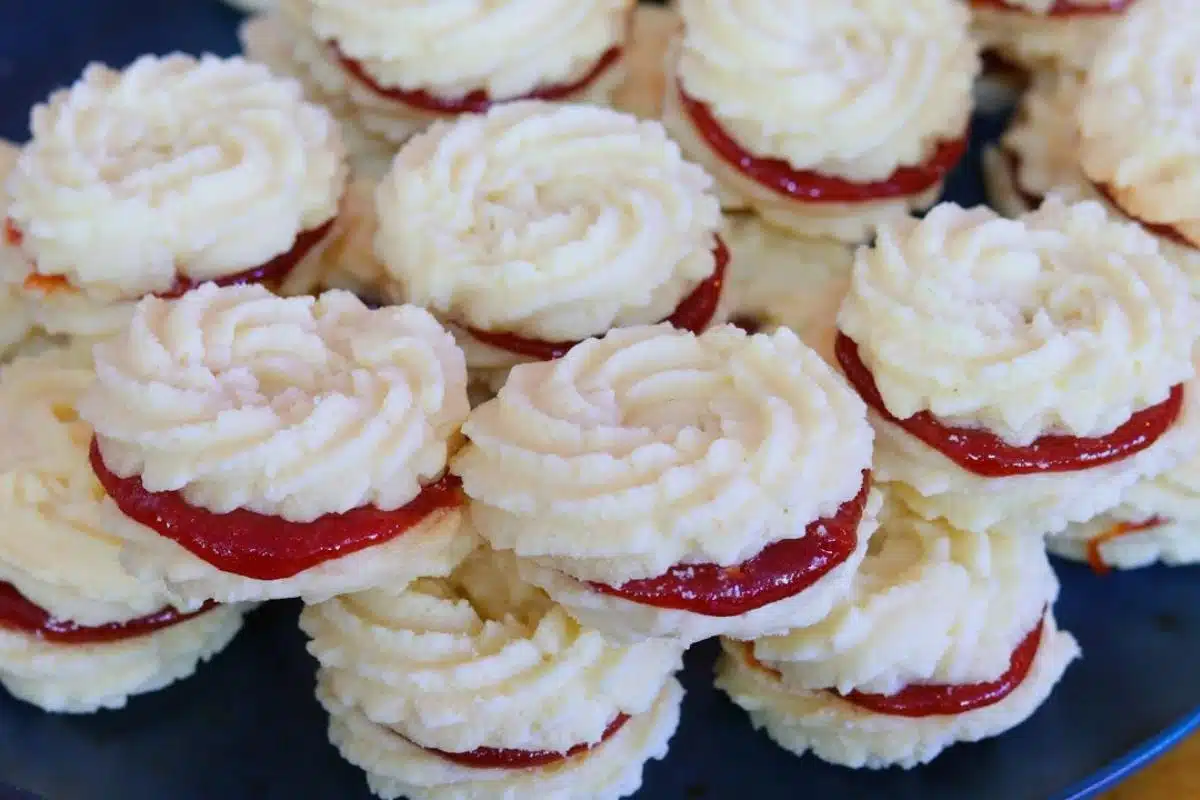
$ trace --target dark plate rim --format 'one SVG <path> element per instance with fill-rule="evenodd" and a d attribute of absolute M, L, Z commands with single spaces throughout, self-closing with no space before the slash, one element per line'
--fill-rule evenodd
<path fill-rule="evenodd" d="M 1121 782 L 1146 767 L 1180 743 L 1191 734 L 1200 729 L 1200 706 L 1171 726 L 1148 739 L 1122 756 L 1078 782 L 1064 793 L 1059 800 L 1087 800 L 1115 787 Z"/>

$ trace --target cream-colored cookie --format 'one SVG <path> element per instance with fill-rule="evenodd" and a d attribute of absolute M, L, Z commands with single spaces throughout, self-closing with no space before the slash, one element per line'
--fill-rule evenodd
<path fill-rule="evenodd" d="M 348 163 L 353 174 L 376 179 L 385 172 L 396 149 L 395 144 L 368 131 L 357 105 L 353 101 L 340 71 L 308 31 L 288 11 L 298 0 L 283 0 L 278 10 L 249 17 L 239 27 L 238 34 L 245 56 L 250 60 L 265 64 L 276 75 L 297 80 L 302 86 L 307 99 L 328 109 L 340 125 Z"/>
<path fill-rule="evenodd" d="M 347 292 L 329 292 L 319 297 L 278 298 L 259 286 L 220 288 L 208 284 L 172 302 L 149 298 L 139 303 L 132 324 L 123 334 L 96 347 L 98 377 L 80 411 L 96 429 L 102 465 L 118 480 L 136 478 L 149 492 L 178 492 L 187 506 L 216 514 L 238 511 L 271 517 L 294 526 L 290 535 L 304 536 L 305 524 L 366 507 L 388 512 L 406 506 L 442 475 L 467 409 L 465 366 L 451 336 L 426 312 L 408 305 L 371 310 Z M 460 531 L 461 510 L 453 503 L 426 514 L 411 527 L 361 551 L 333 557 L 300 571 L 263 579 L 222 569 L 169 538 L 136 526 L 125 535 L 126 565 L 139 575 L 159 575 L 179 597 L 192 601 L 208 598 L 230 601 L 292 596 L 319 599 L 380 584 L 447 572 L 474 547 L 474 536 Z"/>
<path fill-rule="evenodd" d="M 1132 4 L 1134 0 L 1071 0 L 1069 11 L 1058 13 L 1051 11 L 1057 0 L 968 0 L 972 10 L 972 31 L 985 50 L 992 51 L 1007 62 L 1035 72 L 1068 72 L 1083 73 L 1088 69 L 1099 47 L 1121 21 L 1125 8 Z"/>
<path fill-rule="evenodd" d="M 606 103 L 625 77 L 622 47 L 633 0 L 591 0 L 569 3 L 559 0 L 521 0 L 499 4 L 430 9 L 422 0 L 358 2 L 343 0 L 280 0 L 281 11 L 302 30 L 294 52 L 311 75 L 340 98 L 348 98 L 362 127 L 371 135 L 399 144 L 431 123 L 464 110 L 479 110 L 498 103 L 541 96 L 560 101 Z"/>
<path fill-rule="evenodd" d="M 829 236 L 852 242 L 867 240 L 875 228 L 933 203 L 941 190 L 937 171 L 922 177 L 902 192 L 864 189 L 865 197 L 816 199 L 802 184 L 837 180 L 845 189 L 897 179 L 897 171 L 941 159 L 938 154 L 965 136 L 972 104 L 972 83 L 980 68 L 978 53 L 968 33 L 968 12 L 956 0 L 930 0 L 900 4 L 863 0 L 834 6 L 809 1 L 786 5 L 725 0 L 684 0 L 678 7 L 685 27 L 669 52 L 663 120 L 687 153 L 714 174 L 723 190 L 726 209 L 751 208 L 771 222 L 802 236 Z M 765 178 L 761 169 L 726 151 L 731 149 L 772 164 L 772 173 L 788 169 L 800 175 L 787 183 L 806 190 L 785 189 L 783 181 Z M 714 135 L 732 143 L 715 145 Z"/>
<path fill-rule="evenodd" d="M 834 689 L 844 694 L 853 691 L 890 695 L 911 684 L 926 683 L 951 685 L 997 681 L 1008 669 L 1012 655 L 1058 597 L 1058 583 L 1039 537 L 1010 537 L 961 532 L 940 521 L 926 521 L 885 491 L 888 499 L 880 516 L 880 527 L 846 597 L 822 622 L 754 642 L 755 659 L 777 672 L 786 687 L 797 690 Z"/>
<path fill-rule="evenodd" d="M 682 665 L 682 646 L 664 639 L 626 645 L 611 644 L 598 632 L 580 625 L 542 591 L 520 580 L 514 556 L 481 548 L 447 578 L 419 580 L 401 589 L 373 589 L 306 608 L 300 625 L 312 639 L 308 648 L 321 664 L 323 689 L 345 706 L 353 706 L 378 725 L 388 726 L 416 746 L 463 754 L 482 747 L 515 750 L 565 752 L 581 744 L 595 745 L 619 716 L 633 717 L 650 711 L 663 686 Z"/>
<path fill-rule="evenodd" d="M 131 696 L 155 691 L 191 675 L 200 665 L 213 657 L 230 643 L 241 627 L 244 608 L 239 605 L 222 605 L 155 632 L 108 642 L 83 644 L 50 642 L 40 637 L 0 627 L 0 684 L 14 696 L 50 712 L 63 713 L 90 713 L 98 710 L 123 708 Z"/>
<path fill-rule="evenodd" d="M 557 361 L 516 366 L 496 399 L 475 408 L 463 429 L 469 441 L 452 466 L 473 500 L 469 514 L 482 535 L 498 548 L 517 552 L 525 578 L 543 587 L 583 621 L 616 637 L 668 636 L 693 641 L 721 633 L 748 638 L 787 627 L 779 607 L 815 623 L 845 589 L 873 531 L 876 500 L 864 490 L 864 472 L 870 465 L 872 439 L 861 402 L 834 370 L 787 329 L 751 337 L 733 326 L 720 326 L 698 336 L 663 325 L 625 328 L 579 344 Z M 815 523 L 855 504 L 864 512 L 851 516 L 858 533 L 843 561 L 806 589 L 732 613 L 711 614 L 684 606 L 636 602 L 586 585 L 589 580 L 617 588 L 630 581 L 662 577 L 677 566 L 709 564 L 702 571 L 743 564 L 774 544 L 806 537 Z"/>
<path fill-rule="evenodd" d="M 1081 162 L 1089 180 L 1105 190 L 1119 208 L 1137 220 L 1170 228 L 1191 246 L 1200 248 L 1200 148 L 1195 144 L 1200 133 L 1194 87 L 1200 79 L 1200 54 L 1193 45 L 1200 34 L 1200 18 L 1165 0 L 1139 0 L 1097 56 L 1086 83 L 1078 111 Z"/>
<path fill-rule="evenodd" d="M 88 347 L 79 345 L 16 360 L 0 372 L 0 517 L 0 581 L 45 613 L 60 626 L 101 627 L 133 622 L 168 611 L 172 601 L 161 582 L 137 580 L 121 567 L 119 532 L 126 523 L 107 500 L 87 460 L 93 432 L 75 410 L 95 376 Z M 192 673 L 198 662 L 221 650 L 240 628 L 241 608 L 219 607 L 167 627 L 109 641 L 67 642 L 0 625 L 0 681 L 15 695 L 51 711 L 84 712 L 123 705 L 129 695 L 151 691 Z"/>
<path fill-rule="evenodd" d="M 926 410 L 945 426 L 982 427 L 1013 446 L 1024 446 L 1049 433 L 1085 438 L 1108 435 L 1140 410 L 1166 402 L 1173 388 L 1191 379 L 1198 318 L 1183 273 L 1161 255 L 1155 242 L 1135 225 L 1116 223 L 1097 203 L 1066 205 L 1054 198 L 1033 214 L 1011 222 L 987 210 L 941 206 L 922 221 L 883 230 L 875 247 L 858 251 L 852 287 L 839 313 L 839 329 L 855 343 L 891 417 L 901 420 Z M 1155 443 L 1132 456 L 1085 470 L 988 477 L 965 469 L 872 410 L 878 438 L 875 465 L 880 480 L 899 482 L 906 501 L 927 516 L 944 516 L 956 526 L 977 532 L 1048 533 L 1115 507 L 1123 490 L 1137 481 L 1169 470 L 1195 447 L 1200 399 L 1185 391 L 1178 419 Z"/>
<path fill-rule="evenodd" d="M 1082 170 L 1080 162 L 1080 144 L 1076 114 L 1083 87 L 1082 79 L 1072 73 L 1051 73 L 1039 77 L 1025 96 L 1013 124 L 1005 134 L 999 146 L 990 148 L 984 154 L 984 174 L 991 205 L 1007 215 L 1015 217 L 1035 209 L 1047 195 L 1053 193 L 1070 200 L 1090 200 L 1100 203 L 1117 221 L 1130 221 L 1125 212 L 1098 191 Z M 1200 297 L 1200 250 L 1143 224 L 1142 228 L 1156 239 L 1163 254 L 1187 274 L 1194 295 Z"/>
<path fill-rule="evenodd" d="M 984 157 L 984 174 L 990 204 L 1007 216 L 1016 217 L 1036 209 L 1047 196 L 1053 193 L 1072 200 L 1095 199 L 1095 195 L 1081 169 L 1079 162 L 1079 140 L 1075 117 L 1083 79 L 1073 72 L 1040 74 L 1022 98 L 1014 119 L 997 146 L 989 148 Z"/>
<path fill-rule="evenodd" d="M 1157 562 L 1175 566 L 1200 563 L 1200 459 L 1193 455 L 1177 467 L 1156 477 L 1138 482 L 1124 492 L 1121 503 L 1107 513 L 1081 524 L 1069 526 L 1060 536 L 1052 537 L 1047 544 L 1054 553 L 1073 559 L 1093 561 L 1095 567 L 1138 568 Z"/>
<path fill-rule="evenodd" d="M 724 640 L 724 650 L 718 662 L 716 685 L 728 694 L 734 702 L 748 712 L 754 727 L 762 729 L 781 747 L 799 756 L 809 752 L 826 761 L 851 768 L 913 767 L 927 763 L 956 742 L 972 742 L 1000 735 L 1027 720 L 1044 702 L 1069 665 L 1081 652 L 1073 637 L 1057 629 L 1052 615 L 1047 613 L 1036 654 L 1026 677 L 1014 690 L 998 702 L 958 714 L 919 717 L 895 716 L 869 711 L 827 690 L 788 691 L 773 673 L 747 660 L 748 645 Z"/>
<path fill-rule="evenodd" d="M 298 83 L 273 77 L 265 67 L 244 60 L 178 55 L 144 56 L 120 72 L 94 63 L 72 87 L 56 92 L 32 111 L 32 133 L 9 180 L 10 218 L 19 234 L 30 274 L 26 283 L 46 295 L 48 304 L 60 293 L 77 294 L 80 313 L 88 305 L 103 313 L 147 294 L 172 291 L 180 278 L 192 282 L 224 279 L 287 258 L 314 258 L 321 247 L 320 233 L 335 215 L 345 179 L 343 144 L 334 121 L 327 111 L 302 99 Z M 78 325 L 96 327 L 89 314 L 83 313 Z"/>
<path fill-rule="evenodd" d="M 423 0 L 355 0 L 307 0 L 311 29 L 321 41 L 331 43 L 343 56 L 356 60 L 377 85 L 409 91 L 424 91 L 442 98 L 460 98 L 481 89 L 494 99 L 516 99 L 549 86 L 572 84 L 591 72 L 606 52 L 622 43 L 632 0 L 527 0 L 452 8 L 432 8 Z"/>
<path fill-rule="evenodd" d="M 803 342 L 832 363 L 837 310 L 849 288 L 854 248 L 833 240 L 795 237 L 750 213 L 727 216 L 722 236 L 729 248 L 731 258 L 722 295 L 722 306 L 718 318 L 754 330 L 769 331 L 779 326 L 791 328 Z"/>
<path fill-rule="evenodd" d="M 622 84 L 613 92 L 611 100 L 613 107 L 645 119 L 661 119 L 666 84 L 665 61 L 670 42 L 683 24 L 674 8 L 641 4 L 634 8 L 632 26 L 624 57 L 626 76 Z"/>
<path fill-rule="evenodd" d="M 352 180 L 348 186 L 339 213 L 337 226 L 331 233 L 331 240 L 321 255 L 321 284 L 324 289 L 344 289 L 369 302 L 378 303 L 384 299 L 388 282 L 386 269 L 374 252 L 374 242 L 378 229 L 374 198 L 377 182 L 362 175 Z"/>
<path fill-rule="evenodd" d="M 12 241 L 6 226 L 0 226 L 0 360 L 11 358 L 26 340 L 34 334 L 34 322 L 32 312 L 22 290 L 26 271 L 23 257 L 16 242 Z M 0 223 L 7 219 L 8 195 L 5 187 L 8 177 L 15 166 L 20 152 L 18 146 L 0 138 Z"/>
<path fill-rule="evenodd" d="M 330 714 L 329 737 L 344 758 L 365 771 L 372 792 L 385 800 L 474 800 L 478 798 L 537 798 L 541 800 L 614 800 L 634 794 L 641 785 L 643 768 L 648 761 L 665 758 L 670 738 L 678 726 L 683 687 L 673 678 L 664 686 L 649 710 L 629 719 L 615 734 L 594 748 L 547 766 L 523 769 L 484 768 L 460 765 L 414 744 L 389 729 L 371 722 L 361 711 L 341 704 L 327 689 L 323 674 L 318 677 L 317 697 Z"/>
<path fill-rule="evenodd" d="M 376 193 L 379 228 L 374 247 L 392 279 L 392 296 L 429 308 L 454 324 L 472 370 L 503 368 L 529 358 L 479 340 L 467 328 L 549 342 L 577 341 L 620 326 L 664 321 L 716 268 L 720 211 L 708 175 L 686 160 L 659 124 L 601 107 L 524 102 L 497 106 L 485 115 L 469 115 L 434 126 L 404 145 Z"/>

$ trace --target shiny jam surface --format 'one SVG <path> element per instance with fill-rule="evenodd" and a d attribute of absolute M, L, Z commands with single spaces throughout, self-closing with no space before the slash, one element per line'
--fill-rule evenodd
<path fill-rule="evenodd" d="M 622 728 L 629 719 L 628 715 L 620 714 L 609 725 L 603 733 L 599 743 L 593 744 L 579 744 L 564 752 L 544 751 L 530 751 L 484 747 L 461 753 L 455 753 L 429 748 L 424 749 L 446 760 L 459 765 L 480 769 L 522 769 L 547 766 L 584 753 L 605 742 Z"/>
<path fill-rule="evenodd" d="M 1111 0 L 1103 4 L 1085 4 L 1073 2 L 1069 0 L 1056 0 L 1045 14 L 1049 16 L 1079 16 L 1100 15 L 1120 13 L 1132 5 L 1135 0 Z M 991 8 L 1027 14 L 1034 14 L 1029 9 L 1008 0 L 970 0 L 971 4 L 977 7 Z"/>
<path fill-rule="evenodd" d="M 719 304 L 730 254 L 723 240 L 718 235 L 714 249 L 715 268 L 713 272 L 682 300 L 673 313 L 663 321 L 677 328 L 699 334 L 704 330 L 712 320 Z M 579 342 L 573 341 L 551 342 L 526 338 L 514 334 L 490 332 L 467 326 L 466 330 L 480 342 L 499 349 L 544 361 L 553 360 L 562 356 Z"/>
<path fill-rule="evenodd" d="M 1022 684 L 1028 675 L 1038 652 L 1045 623 L 1044 617 L 1038 624 L 1021 642 L 1013 652 L 1007 671 L 996 680 L 984 683 L 955 685 L 911 684 L 891 695 L 870 694 L 855 691 L 844 695 L 834 694 L 849 703 L 877 714 L 915 718 L 934 716 L 955 715 L 993 705 L 1003 700 Z"/>
<path fill-rule="evenodd" d="M 938 184 L 957 164 L 966 152 L 968 138 L 966 133 L 959 139 L 940 142 L 931 157 L 923 164 L 899 168 L 885 180 L 866 183 L 857 183 L 812 171 L 797 170 L 784 160 L 758 157 L 745 150 L 723 129 L 706 104 L 689 96 L 679 84 L 677 88 L 683 110 L 711 150 L 725 162 L 755 182 L 782 195 L 807 203 L 860 203 L 918 195 Z"/>
<path fill-rule="evenodd" d="M 178 491 L 148 492 L 138 477 L 120 478 L 105 467 L 97 442 L 93 440 L 90 455 L 92 468 L 106 492 L 126 516 L 184 547 L 192 554 L 224 572 L 259 580 L 283 579 L 328 561 L 389 541 L 414 526 L 436 510 L 458 507 L 463 501 L 460 480 L 449 473 L 425 487 L 409 504 L 387 512 L 368 506 L 338 514 L 329 514 L 307 523 L 294 522 L 241 509 L 220 515 L 188 504 Z"/>
<path fill-rule="evenodd" d="M 1147 520 L 1137 523 L 1129 522 L 1120 522 L 1114 525 L 1109 529 L 1089 540 L 1086 548 L 1088 564 L 1096 574 L 1103 575 L 1112 571 L 1103 556 L 1102 548 L 1105 543 L 1136 533 L 1153 529 L 1167 523 L 1167 520 L 1157 517 L 1153 517 Z"/>
<path fill-rule="evenodd" d="M 857 529 L 862 516 L 871 482 L 870 472 L 864 472 L 862 487 L 856 496 L 842 504 L 833 516 L 817 520 L 807 525 L 805 537 L 775 542 L 742 564 L 726 567 L 710 564 L 683 564 L 674 566 L 661 576 L 630 581 L 617 587 L 590 581 L 589 586 L 600 593 L 659 608 L 682 610 L 714 617 L 733 617 L 799 594 L 842 563 L 855 551 L 858 541 Z"/>
<path fill-rule="evenodd" d="M 1173 387 L 1166 401 L 1133 414 L 1125 424 L 1105 436 L 1090 438 L 1080 438 L 1064 435 L 1045 435 L 1024 446 L 1011 445 L 988 430 L 945 426 L 927 411 L 921 411 L 906 419 L 898 419 L 888 411 L 869 370 L 860 359 L 857 344 L 839 331 L 835 347 L 836 355 L 845 375 L 867 405 L 887 420 L 945 456 L 966 471 L 985 477 L 991 477 L 1080 471 L 1119 461 L 1148 448 L 1166 432 L 1180 415 L 1183 399 L 1183 385 Z"/>
<path fill-rule="evenodd" d="M 406 90 L 380 86 L 359 62 L 344 55 L 336 45 L 330 45 L 333 49 L 336 59 L 352 77 L 381 97 L 424 112 L 451 115 L 486 112 L 496 101 L 485 90 L 477 89 L 459 98 L 439 97 L 423 90 Z M 519 98 L 502 98 L 503 103 L 521 99 L 530 100 L 563 101 L 575 94 L 581 92 L 619 61 L 622 51 L 620 47 L 613 47 L 604 53 L 588 72 L 578 79 L 569 83 L 542 86 Z"/>
<path fill-rule="evenodd" d="M 335 222 L 336 216 L 316 228 L 300 232 L 289 250 L 278 255 L 264 264 L 238 273 L 215 278 L 210 281 L 220 286 L 229 286 L 280 281 L 286 277 L 330 231 Z M 59 291 L 76 291 L 75 287 L 62 275 L 45 275 L 33 272 L 26 277 L 23 285 L 26 290 L 48 293 Z M 174 283 L 168 290 L 154 294 L 158 297 L 168 299 L 178 297 L 200 284 L 178 274 Z M 10 219 L 5 220 L 5 240 L 11 244 L 19 245 L 24 236 Z"/>
<path fill-rule="evenodd" d="M 1166 239 L 1184 247 L 1196 249 L 1196 245 L 1189 240 L 1175 228 L 1169 225 L 1148 222 L 1130 214 L 1117 201 L 1109 185 L 1093 183 L 1094 188 L 1117 210 L 1128 219 L 1139 224 L 1147 231 L 1156 236 Z"/>
<path fill-rule="evenodd" d="M 0 581 L 0 629 L 9 629 L 31 634 L 46 641 L 61 644 L 94 644 L 118 641 L 138 637 L 189 620 L 217 606 L 210 600 L 196 611 L 184 613 L 168 606 L 150 615 L 129 620 L 88 627 L 65 620 L 56 619 L 48 612 L 25 598 L 12 584 Z"/>

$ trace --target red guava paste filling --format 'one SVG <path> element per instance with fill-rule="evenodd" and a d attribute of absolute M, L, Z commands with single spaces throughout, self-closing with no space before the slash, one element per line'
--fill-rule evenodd
<path fill-rule="evenodd" d="M 858 707 L 878 714 L 914 718 L 955 715 L 990 706 L 1002 701 L 1024 682 L 1032 667 L 1039 649 L 1045 622 L 1044 616 L 1012 653 L 1007 671 L 993 682 L 957 685 L 911 684 L 890 695 L 873 694 L 854 691 L 844 695 L 833 692 L 836 696 Z"/>
<path fill-rule="evenodd" d="M 801 202 L 854 204 L 908 197 L 921 194 L 939 184 L 961 159 L 967 148 L 967 133 L 955 140 L 940 142 L 928 160 L 921 165 L 900 167 L 886 179 L 867 183 L 858 183 L 808 170 L 797 170 L 784 160 L 759 157 L 747 152 L 723 129 L 706 104 L 689 96 L 678 83 L 678 92 L 683 111 L 706 144 L 719 158 L 750 179 L 771 190 Z"/>
<path fill-rule="evenodd" d="M 1099 575 L 1108 574 L 1111 570 L 1103 556 L 1102 547 L 1107 542 L 1136 533 L 1150 530 L 1168 523 L 1164 518 L 1153 517 L 1141 522 L 1121 522 L 1114 525 L 1109 529 L 1087 541 L 1087 561 L 1095 573 Z"/>
<path fill-rule="evenodd" d="M 1034 16 L 1094 16 L 1121 13 L 1133 4 L 1134 0 L 1112 0 L 1102 5 L 1092 5 L 1076 3 L 1069 0 L 1057 0 L 1045 13 L 1037 14 L 1029 9 L 1009 0 L 971 0 L 971 4 L 977 7 L 991 8 Z"/>
<path fill-rule="evenodd" d="M 870 471 L 864 471 L 862 486 L 857 495 L 841 505 L 833 516 L 809 523 L 804 537 L 775 542 L 744 563 L 728 567 L 711 564 L 682 564 L 671 567 L 664 575 L 626 582 L 618 587 L 591 581 L 588 586 L 600 593 L 659 608 L 681 610 L 713 617 L 734 617 L 799 594 L 844 562 L 856 549 L 858 542 L 857 530 L 863 514 L 871 482 Z"/>
<path fill-rule="evenodd" d="M 600 741 L 594 744 L 583 743 L 575 746 L 564 752 L 544 751 L 531 751 L 483 747 L 470 751 L 457 753 L 428 748 L 423 749 L 453 763 L 463 766 L 480 769 L 523 769 L 541 767 L 557 763 L 589 751 L 603 743 L 618 732 L 631 717 L 621 713 L 609 725 L 602 734 Z"/>
<path fill-rule="evenodd" d="M 453 115 L 486 112 L 497 100 L 490 97 L 486 90 L 477 89 L 459 98 L 440 97 L 423 90 L 407 90 L 385 87 L 378 84 L 361 63 L 343 54 L 336 44 L 331 44 L 335 57 L 342 66 L 354 79 L 385 99 L 428 113 Z M 614 46 L 605 52 L 587 73 L 571 83 L 551 84 L 538 87 L 520 98 L 501 98 L 498 102 L 509 102 L 519 100 L 563 101 L 584 90 L 618 62 L 622 54 L 622 48 Z"/>
<path fill-rule="evenodd" d="M 305 524 L 241 509 L 219 514 L 188 504 L 179 491 L 148 492 L 139 477 L 121 478 L 110 471 L 104 463 L 97 441 L 93 439 L 90 454 L 92 468 L 107 494 L 127 517 L 185 548 L 194 555 L 222 571 L 257 580 L 277 580 L 291 577 L 314 566 L 395 539 L 436 511 L 457 507 L 462 503 L 461 481 L 451 473 L 428 485 L 407 505 L 387 512 L 367 505 L 344 513 L 328 514 Z"/>
<path fill-rule="evenodd" d="M 1044 473 L 1059 473 L 1080 471 L 1123 460 L 1151 446 L 1172 426 L 1182 410 L 1183 385 L 1174 386 L 1165 401 L 1137 412 L 1123 425 L 1105 436 L 1082 438 L 1065 435 L 1048 435 L 1040 437 L 1028 445 L 1011 445 L 992 432 L 982 429 L 946 426 L 925 410 L 901 421 L 888 411 L 869 370 L 860 358 L 857 344 L 839 331 L 835 346 L 836 355 L 844 373 L 866 404 L 888 421 L 942 454 L 966 471 L 987 478 Z"/>
<path fill-rule="evenodd" d="M 730 254 L 722 239 L 718 235 L 714 249 L 715 268 L 713 272 L 682 300 L 673 313 L 663 321 L 677 328 L 699 334 L 709 325 L 715 315 L 720 299 Z M 484 344 L 510 352 L 544 361 L 553 360 L 562 356 L 580 342 L 572 341 L 551 342 L 526 338 L 514 334 L 490 332 L 467 326 L 469 334 Z"/>
<path fill-rule="evenodd" d="M 153 295 L 165 299 L 176 298 L 204 282 L 211 282 L 221 286 L 228 286 L 281 281 L 295 268 L 330 231 L 335 221 L 335 216 L 318 227 L 299 233 L 289 250 L 276 256 L 265 264 L 237 273 L 214 278 L 209 281 L 197 281 L 178 274 L 172 287 Z M 48 293 L 56 291 L 76 291 L 75 287 L 63 275 L 45 275 L 33 272 L 24 280 L 24 289 Z M 11 219 L 5 219 L 5 241 L 11 245 L 19 246 L 23 240 L 23 234 Z"/>
<path fill-rule="evenodd" d="M 92 644 L 112 642 L 143 636 L 191 619 L 216 607 L 216 603 L 209 601 L 193 612 L 182 612 L 170 607 L 166 607 L 152 614 L 122 622 L 107 623 L 99 626 L 82 626 L 70 621 L 55 618 L 47 611 L 28 600 L 10 583 L 0 582 L 0 629 L 7 629 L 29 634 L 46 641 L 61 644 Z"/>
<path fill-rule="evenodd" d="M 1130 213 L 1118 202 L 1110 187 L 1105 184 L 1093 183 L 1094 188 L 1116 209 L 1124 216 L 1130 220 L 1137 223 L 1153 235 L 1166 239 L 1187 248 L 1197 249 L 1197 245 L 1192 242 L 1173 226 L 1165 224 L 1148 222 Z"/>

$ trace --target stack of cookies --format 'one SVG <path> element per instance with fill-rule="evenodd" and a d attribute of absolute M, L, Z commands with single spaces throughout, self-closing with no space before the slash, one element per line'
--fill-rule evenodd
<path fill-rule="evenodd" d="M 687 1 L 632 16 L 629 2 L 497 3 L 476 17 L 428 2 L 287 0 L 243 28 L 248 50 L 283 76 L 242 58 L 143 57 L 121 71 L 97 65 L 34 111 L 30 142 L 0 151 L 6 222 L 0 249 L 5 317 L 0 422 L 7 434 L 0 498 L 14 523 L 0 539 L 0 683 L 48 711 L 92 712 L 185 676 L 228 643 L 252 604 L 298 597 L 332 741 L 382 798 L 615 798 L 632 795 L 679 725 L 683 691 L 675 676 L 690 645 L 718 638 L 717 685 L 783 748 L 854 768 L 923 765 L 952 744 L 1000 735 L 1036 712 L 1080 650 L 1054 617 L 1059 587 L 1046 549 L 1122 566 L 1200 558 L 1192 521 L 1200 430 L 1194 358 L 1200 318 L 1183 254 L 1193 249 L 1186 94 L 1200 68 L 1162 0 L 1140 0 L 1101 49 L 1089 78 L 1033 93 L 996 163 L 1008 169 L 1003 211 L 933 203 L 964 148 L 980 57 L 965 3 Z M 1139 105 L 1158 133 L 1148 144 L 1119 123 L 1101 98 L 1116 91 Z"/>

